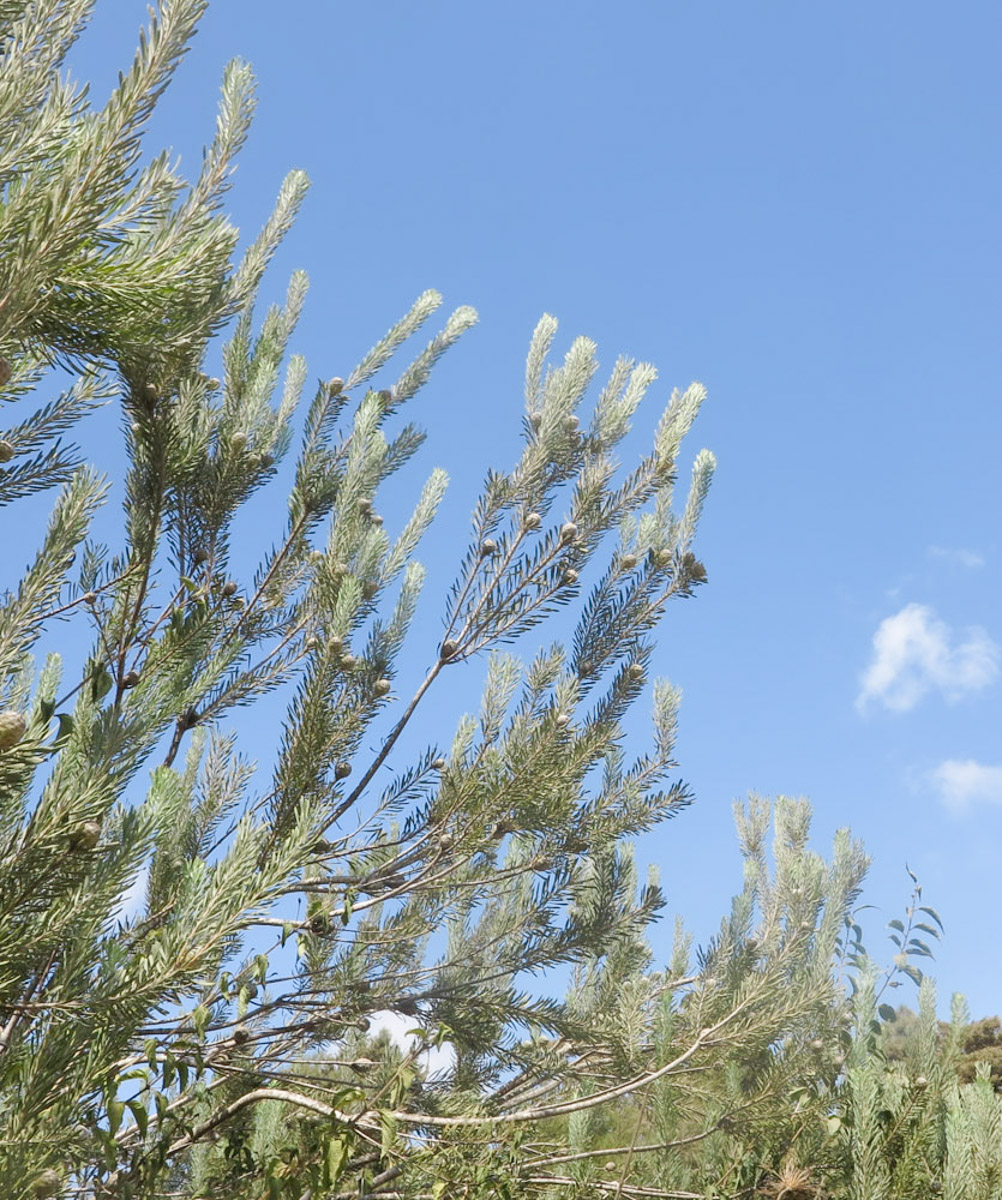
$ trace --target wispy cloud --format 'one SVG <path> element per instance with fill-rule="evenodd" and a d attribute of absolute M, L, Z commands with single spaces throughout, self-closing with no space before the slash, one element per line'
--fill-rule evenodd
<path fill-rule="evenodd" d="M 928 547 L 927 552 L 929 557 L 943 560 L 955 565 L 970 569 L 976 569 L 984 566 L 986 561 L 983 555 L 976 551 L 965 548 L 950 548 L 933 545 Z"/>
<path fill-rule="evenodd" d="M 983 764 L 972 759 L 964 760 L 947 760 L 930 772 L 930 778 L 945 805 L 954 811 L 963 812 L 975 803 L 1002 805 L 1002 767 Z"/>
<path fill-rule="evenodd" d="M 881 622 L 873 637 L 873 656 L 861 678 L 861 688 L 855 705 L 862 712 L 874 702 L 894 712 L 910 711 L 930 691 L 939 691 L 948 701 L 953 702 L 992 683 L 998 674 L 1000 648 L 983 629 L 975 627 L 966 631 L 965 640 L 957 641 L 951 629 L 928 606 L 912 603 Z"/>
<path fill-rule="evenodd" d="M 406 1053 L 412 1048 L 416 1039 L 412 1031 L 417 1025 L 416 1019 L 393 1011 L 383 1010 L 370 1015 L 371 1024 L 370 1036 L 375 1035 L 382 1030 L 386 1031 L 391 1041 L 402 1051 Z M 417 1060 L 422 1069 L 429 1075 L 449 1070 L 454 1066 L 456 1060 L 455 1051 L 449 1043 L 445 1043 L 440 1047 L 431 1047 L 420 1054 Z"/>

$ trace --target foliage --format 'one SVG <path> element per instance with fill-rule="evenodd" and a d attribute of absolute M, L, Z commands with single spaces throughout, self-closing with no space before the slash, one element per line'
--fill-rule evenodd
<path fill-rule="evenodd" d="M 265 267 L 305 192 L 301 174 L 287 178 L 268 226 L 235 265 L 236 232 L 218 210 L 252 111 L 252 76 L 240 62 L 227 68 L 214 138 L 197 179 L 185 184 L 162 155 L 144 162 L 138 136 L 203 13 L 203 0 L 164 1 L 109 102 L 97 111 L 59 72 L 92 7 L 88 0 L 13 0 L 0 6 L 0 241 L 0 351 L 4 411 L 48 386 L 52 366 L 80 377 L 65 393 L 0 434 L 0 502 L 10 507 L 47 488 L 60 487 L 43 544 L 0 608 L 0 1182 L 4 1195 L 288 1194 L 396 1172 L 437 1130 L 445 1142 L 503 1108 L 512 1078 L 534 1069 L 542 1053 L 529 1028 L 618 1054 L 618 1040 L 531 978 L 561 964 L 636 960 L 661 896 L 655 883 L 638 886 L 625 840 L 684 807 L 689 794 L 671 775 L 677 692 L 655 684 L 652 749 L 627 760 L 621 719 L 645 688 L 652 631 L 669 599 L 690 595 L 706 576 L 691 547 L 714 461 L 701 452 L 681 512 L 672 506 L 678 448 L 704 397 L 698 384 L 671 399 L 647 455 L 623 477 L 613 456 L 656 372 L 620 358 L 582 427 L 579 415 L 598 367 L 593 342 L 577 338 L 558 367 L 548 365 L 556 321 L 541 320 L 527 362 L 524 452 L 512 470 L 489 474 L 427 674 L 408 699 L 396 696 L 397 661 L 424 579 L 414 554 L 444 495 L 446 476 L 436 470 L 393 535 L 374 506 L 382 484 L 417 452 L 425 435 L 396 419 L 442 355 L 476 320 L 472 309 L 457 309 L 387 387 L 372 385 L 441 303 L 428 291 L 346 376 L 319 384 L 296 426 L 307 366 L 287 349 L 306 293 L 305 277 L 293 275 L 285 301 L 255 322 L 254 299 Z M 120 403 L 128 464 L 119 544 L 110 550 L 87 539 L 106 484 L 59 440 L 102 396 Z M 449 747 L 431 726 L 425 748 L 405 757 L 398 742 L 440 679 L 481 653 L 489 660 L 480 717 L 463 719 Z M 234 555 L 234 521 L 252 496 L 273 481 L 297 437 L 285 528 L 248 579 Z M 440 1081 L 421 1080 L 413 1053 L 360 1052 L 374 1014 L 405 1016 L 421 1045 L 445 1041 L 455 1061 Z M 224 722 L 281 687 L 289 703 L 263 770 L 254 770 Z M 580 600 L 569 649 L 552 644 L 525 665 L 500 648 Z M 207 374 L 215 334 L 227 326 L 220 379 Z M 39 671 L 31 652 L 53 646 Z M 122 907 L 142 887 L 144 903 Z"/>

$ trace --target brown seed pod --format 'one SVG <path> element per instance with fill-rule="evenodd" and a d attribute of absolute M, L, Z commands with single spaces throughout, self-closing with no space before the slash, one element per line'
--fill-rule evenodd
<path fill-rule="evenodd" d="M 370 519 L 372 524 L 377 527 L 381 527 L 384 523 L 384 519 L 379 513 L 371 513 Z"/>
<path fill-rule="evenodd" d="M 378 593 L 378 584 L 373 581 L 366 581 L 362 586 L 362 595 L 364 599 L 371 599 Z"/>
<path fill-rule="evenodd" d="M 440 655 L 441 661 L 447 661 L 453 658 L 459 651 L 459 643 L 453 639 L 447 639 L 441 644 Z"/>
<path fill-rule="evenodd" d="M 573 585 L 578 581 L 579 575 L 578 571 L 573 568 L 568 568 L 563 572 L 562 581 L 565 585 Z"/>
<path fill-rule="evenodd" d="M 446 759 L 443 757 L 436 757 L 431 763 L 432 768 L 440 771 L 445 769 L 446 765 Z"/>
<path fill-rule="evenodd" d="M 367 515 L 372 511 L 372 502 L 370 498 L 361 497 L 357 503 L 357 508 L 360 514 Z"/>
<path fill-rule="evenodd" d="M 222 588 L 222 595 L 228 598 L 234 596 L 238 590 L 237 585 L 233 580 L 226 582 Z"/>
<path fill-rule="evenodd" d="M 542 522 L 542 518 L 540 514 L 536 512 L 532 512 L 527 514 L 524 520 L 524 528 L 529 531 L 534 531 L 540 529 Z"/>
<path fill-rule="evenodd" d="M 313 650 L 319 647 L 320 643 L 319 638 L 314 635 L 312 635 L 306 639 L 304 645 L 307 650 Z"/>
<path fill-rule="evenodd" d="M 343 780 L 350 776 L 352 769 L 351 764 L 345 761 L 342 761 L 336 765 L 334 774 L 337 780 Z"/>
<path fill-rule="evenodd" d="M 537 431 L 540 429 L 542 422 L 542 414 L 539 412 L 534 412 L 530 414 L 529 419 L 532 428 Z"/>
<path fill-rule="evenodd" d="M 11 748 L 21 741 L 25 734 L 27 726 L 25 716 L 17 710 L 8 710 L 0 712 L 0 752 Z"/>
<path fill-rule="evenodd" d="M 0 463 L 7 463 L 14 457 L 15 451 L 14 446 L 9 441 L 0 439 Z"/>
<path fill-rule="evenodd" d="M 385 696 L 391 691 L 391 680 L 384 678 L 380 678 L 375 682 L 374 689 L 377 696 Z"/>
<path fill-rule="evenodd" d="M 644 675 L 644 667 L 639 663 L 634 662 L 629 665 L 628 674 L 631 679 L 636 681 L 642 679 Z"/>
<path fill-rule="evenodd" d="M 4 387 L 9 381 L 12 375 L 12 365 L 6 358 L 0 357 L 0 387 Z"/>
<path fill-rule="evenodd" d="M 569 718 L 567 714 L 559 713 L 555 719 L 555 723 L 558 728 L 565 728 L 569 723 Z"/>
<path fill-rule="evenodd" d="M 810 1044 L 812 1049 L 816 1051 L 820 1051 L 824 1049 L 824 1041 L 820 1037 L 812 1040 Z"/>
<path fill-rule="evenodd" d="M 338 394 L 343 390 L 345 381 L 340 377 L 334 377 L 327 383 L 327 388 L 329 396 L 334 396 Z"/>
<path fill-rule="evenodd" d="M 237 1025 L 234 1029 L 232 1034 L 233 1040 L 236 1044 L 241 1045 L 245 1044 L 250 1040 L 251 1035 L 248 1029 L 242 1025 Z"/>
<path fill-rule="evenodd" d="M 379 398 L 385 406 L 394 402 L 394 393 L 392 389 L 383 389 L 378 392 Z"/>
<path fill-rule="evenodd" d="M 55 1197 L 62 1190 L 63 1182 L 59 1173 L 54 1169 L 48 1168 L 34 1178 L 31 1185 L 33 1196 L 40 1200 L 46 1200 L 51 1197 Z"/>
<path fill-rule="evenodd" d="M 89 606 L 96 604 L 98 597 L 96 592 L 92 591 L 87 591 L 81 598 L 83 603 L 87 604 Z"/>
<path fill-rule="evenodd" d="M 560 541 L 566 544 L 571 542 L 577 537 L 578 529 L 574 522 L 568 521 L 561 526 L 560 533 Z"/>
<path fill-rule="evenodd" d="M 632 553 L 627 553 L 622 556 L 620 560 L 621 567 L 625 570 L 632 570 L 637 566 L 638 560 L 636 555 Z"/>
<path fill-rule="evenodd" d="M 242 431 L 236 431 L 231 435 L 230 442 L 231 448 L 239 452 L 243 450 L 247 444 L 247 435 Z"/>
<path fill-rule="evenodd" d="M 579 420 L 577 416 L 573 414 L 569 414 L 563 419 L 562 424 L 565 431 L 571 433 L 577 431 L 579 424 Z"/>
<path fill-rule="evenodd" d="M 93 850 L 97 846 L 101 832 L 101 823 L 95 820 L 89 820 L 83 822 L 74 829 L 70 836 L 70 849 L 77 852 Z"/>
<path fill-rule="evenodd" d="M 340 654 L 344 647 L 343 639 L 337 636 L 334 636 L 329 639 L 328 646 L 331 652 L 335 654 Z"/>
<path fill-rule="evenodd" d="M 353 655 L 349 654 L 342 657 L 340 664 L 343 670 L 351 672 L 357 666 L 357 658 Z"/>
<path fill-rule="evenodd" d="M 928 1080 L 925 1076 L 918 1075 L 914 1081 L 914 1085 L 917 1090 L 925 1090 L 928 1086 Z"/>
<path fill-rule="evenodd" d="M 480 550 L 481 557 L 487 557 L 496 554 L 498 550 L 498 543 L 493 538 L 487 538 L 481 543 Z"/>
<path fill-rule="evenodd" d="M 140 681 L 140 676 L 138 672 L 134 670 L 129 670 L 122 679 L 122 687 L 126 689 L 130 689 L 136 686 Z"/>

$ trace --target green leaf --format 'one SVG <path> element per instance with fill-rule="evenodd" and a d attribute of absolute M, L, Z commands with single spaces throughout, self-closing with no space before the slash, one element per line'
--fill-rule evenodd
<path fill-rule="evenodd" d="M 200 1004 L 193 1009 L 191 1015 L 192 1023 L 196 1036 L 200 1040 L 204 1040 L 206 1031 L 210 1020 L 210 1012 L 207 1006 Z"/>
<path fill-rule="evenodd" d="M 919 911 L 931 917 L 938 927 L 941 933 L 945 931 L 943 924 L 938 914 L 933 908 L 926 906 L 920 906 Z"/>
<path fill-rule="evenodd" d="M 107 1105 L 108 1123 L 110 1134 L 114 1136 L 120 1127 L 125 1107 L 124 1102 L 112 1099 L 108 1101 Z"/>
<path fill-rule="evenodd" d="M 113 686 L 113 679 L 106 666 L 103 662 L 97 668 L 91 678 L 91 694 L 94 702 L 99 703 L 111 690 Z"/>
<path fill-rule="evenodd" d="M 138 1099 L 128 1100 L 128 1106 L 135 1120 L 140 1132 L 141 1136 L 145 1137 L 148 1128 L 149 1120 L 149 1115 L 146 1107 L 144 1103 Z"/>
<path fill-rule="evenodd" d="M 350 1147 L 348 1141 L 341 1137 L 332 1137 L 327 1143 L 324 1169 L 323 1186 L 329 1188 L 337 1184 L 346 1163 L 350 1155 Z"/>
<path fill-rule="evenodd" d="M 903 934 L 905 931 L 905 927 L 901 920 L 895 919 L 888 922 L 888 928 L 894 929 Z"/>
<path fill-rule="evenodd" d="M 882 1020 L 892 1024 L 897 1018 L 897 1012 L 893 1006 L 886 1004 L 881 1004 L 878 1008 L 878 1013 Z"/>

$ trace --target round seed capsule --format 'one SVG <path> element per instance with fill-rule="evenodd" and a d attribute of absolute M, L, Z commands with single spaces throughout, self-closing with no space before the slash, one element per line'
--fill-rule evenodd
<path fill-rule="evenodd" d="M 620 561 L 621 565 L 624 570 L 633 570 L 637 565 L 638 560 L 636 555 L 632 553 L 628 553 L 623 555 Z"/>
<path fill-rule="evenodd" d="M 21 741 L 25 734 L 27 726 L 24 715 L 16 710 L 7 710 L 0 713 L 0 751 L 9 749 Z"/>
<path fill-rule="evenodd" d="M 454 657 L 459 652 L 459 643 L 453 639 L 447 639 L 441 644 L 440 657 L 444 662 Z"/>
<path fill-rule="evenodd" d="M 5 463 L 10 461 L 14 456 L 15 451 L 13 444 L 6 440 L 0 440 L 0 463 Z"/>
<path fill-rule="evenodd" d="M 576 524 L 574 522 L 568 521 L 561 526 L 560 533 L 560 538 L 563 543 L 570 543 L 576 538 L 578 531 Z"/>
<path fill-rule="evenodd" d="M 538 530 L 541 526 L 542 522 L 542 518 L 540 514 L 536 512 L 531 512 L 525 517 L 524 524 L 524 529 L 531 531 Z"/>
<path fill-rule="evenodd" d="M 350 763 L 346 762 L 339 762 L 335 768 L 335 778 L 338 780 L 346 779 L 351 774 L 352 768 Z"/>
<path fill-rule="evenodd" d="M 377 696 L 385 696 L 391 691 L 391 680 L 384 678 L 379 678 L 374 685 L 374 690 Z"/>
<path fill-rule="evenodd" d="M 77 851 L 87 851 L 92 850 L 97 846 L 101 832 L 101 824 L 95 820 L 89 820 L 84 822 L 73 831 L 70 841 L 70 849 Z"/>

